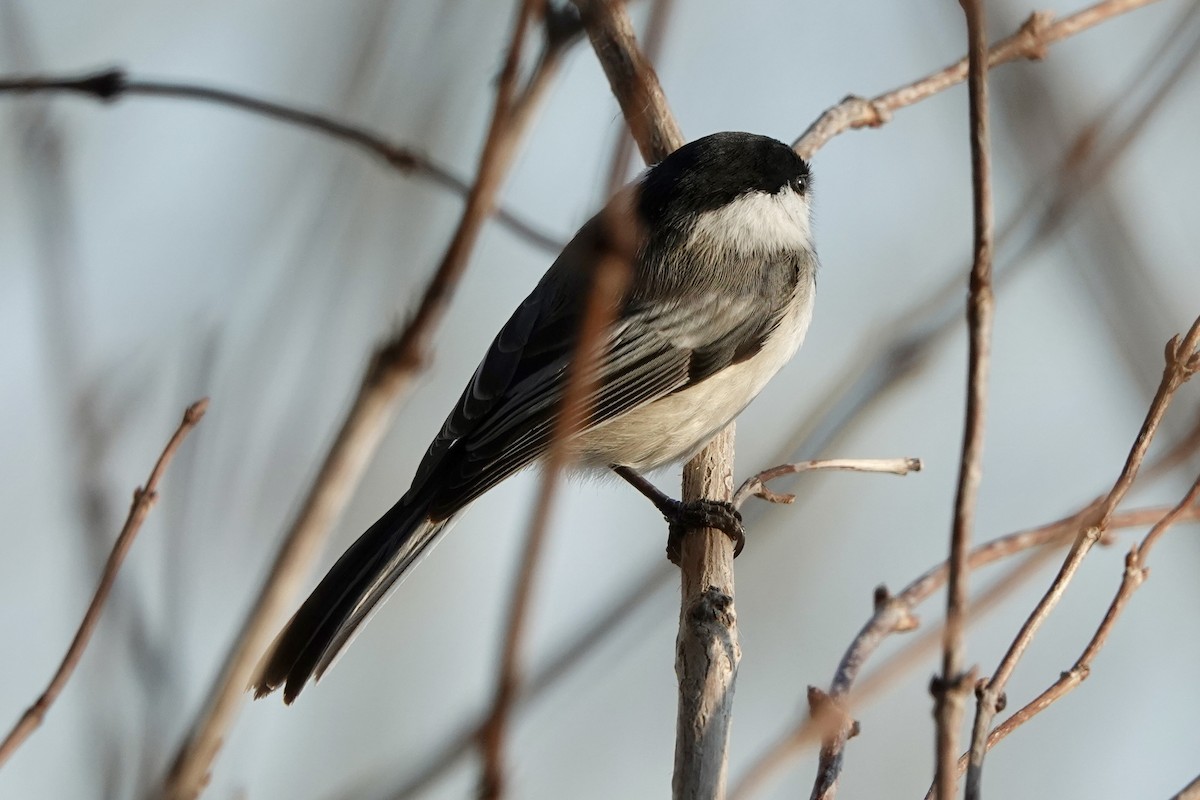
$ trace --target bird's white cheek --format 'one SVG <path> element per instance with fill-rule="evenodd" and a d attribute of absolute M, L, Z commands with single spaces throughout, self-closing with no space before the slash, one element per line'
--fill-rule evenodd
<path fill-rule="evenodd" d="M 791 189 L 785 189 L 774 195 L 754 192 L 743 195 L 721 208 L 701 214 L 698 218 L 687 246 L 695 248 L 705 247 L 711 248 L 719 244 L 742 255 L 766 252 L 811 250 L 812 241 L 808 199 Z"/>

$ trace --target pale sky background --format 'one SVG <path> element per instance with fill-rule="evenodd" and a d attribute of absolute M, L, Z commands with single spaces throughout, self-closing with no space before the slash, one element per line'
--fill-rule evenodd
<path fill-rule="evenodd" d="M 141 797 L 162 777 L 350 400 L 372 345 L 411 310 L 461 210 L 460 199 L 335 141 L 244 113 L 186 101 L 134 98 L 107 107 L 81 98 L 0 99 L 0 641 L 0 725 L 7 726 L 40 692 L 74 632 L 130 499 L 189 401 L 208 394 L 212 408 L 171 469 L 78 673 L 37 733 L 0 773 L 0 798 Z M 979 541 L 1064 516 L 1112 484 L 1155 389 L 1164 342 L 1200 314 L 1197 202 L 1200 73 L 1190 68 L 1105 183 L 999 293 Z M 422 2 L 0 0 L 0 72 L 77 72 L 119 63 L 140 77 L 195 81 L 316 109 L 368 126 L 471 178 L 515 4 L 481 0 Z M 826 686 L 881 582 L 897 590 L 946 555 L 961 428 L 966 345 L 960 322 L 923 367 L 857 421 L 825 454 L 844 457 L 921 456 L 926 471 L 906 478 L 843 474 L 806 477 L 796 506 L 752 510 L 748 548 L 736 565 L 742 646 L 729 770 L 733 780 L 802 713 L 806 685 Z M 288 709 L 276 698 L 245 706 L 217 763 L 207 798 L 386 798 L 489 702 L 505 613 L 536 482 L 527 474 L 487 495 L 389 601 L 329 675 Z M 738 478 L 772 464 L 841 376 L 891 343 L 887 322 L 966 270 L 972 236 L 966 94 L 961 86 L 900 113 L 883 130 L 846 133 L 815 156 L 816 230 L 822 262 L 815 319 L 804 349 L 738 423 Z M 688 138 L 735 128 L 793 140 L 826 107 L 849 93 L 874 95 L 940 68 L 964 52 L 962 13 L 952 0 L 906 2 L 677 2 L 658 64 L 665 91 Z M 1171 530 L 1150 557 L 1152 569 L 1083 686 L 995 750 L 987 765 L 988 798 L 1169 797 L 1200 772 L 1195 719 L 1200 711 L 1200 549 L 1195 525 Z M 512 745 L 512 798 L 668 797 L 674 738 L 676 591 L 668 584 L 517 720 Z M 996 207 L 1002 222 L 1049 173 L 1082 123 L 1104 110 L 1138 104 L 1197 41 L 1200 19 L 1179 20 L 1193 2 L 1165 0 L 1054 47 L 1047 62 L 1009 65 L 994 72 Z M 485 230 L 437 343 L 434 363 L 403 407 L 307 585 L 406 488 L 417 461 L 493 334 L 554 257 L 493 224 Z M 574 484 L 561 495 L 539 584 L 527 661 L 535 669 L 660 564 L 666 529 L 651 506 L 622 484 Z M 621 117 L 587 42 L 573 48 L 502 194 L 503 204 L 563 240 L 599 206 Z M 863 734 L 848 745 L 842 797 L 922 797 L 932 774 L 931 656 L 860 716 Z M 1073 663 L 1117 588 L 1131 531 L 1093 554 L 1010 682 L 1009 709 L 1027 702 Z M 989 673 L 1052 574 L 1051 567 L 969 633 L 968 659 Z M 1175 502 L 1199 468 L 1195 457 L 1179 474 L 1133 492 L 1128 506 Z M 420 797 L 472 797 L 479 770 L 473 754 Z M 810 752 L 760 797 L 807 796 L 816 756 Z M 1160 445 L 1195 423 L 1200 388 L 1187 386 L 1170 412 Z M 992 39 L 1014 30 L 1030 6 L 990 2 Z M 1157 51 L 1168 54 L 1128 98 L 1130 82 Z M 927 625 L 940 619 L 941 595 L 919 610 Z M 1058 0 L 1036 4 L 1065 14 L 1081 6 Z M 676 493 L 678 469 L 655 477 Z"/>

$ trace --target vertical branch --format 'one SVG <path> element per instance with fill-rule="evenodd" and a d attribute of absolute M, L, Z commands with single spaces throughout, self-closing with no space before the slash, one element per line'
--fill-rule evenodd
<path fill-rule="evenodd" d="M 562 470 L 569 466 L 571 438 L 580 430 L 591 411 L 588 399 L 594 397 L 598 358 L 603 349 L 605 331 L 609 328 L 629 281 L 635 244 L 634 232 L 609 221 L 605 238 L 607 248 L 595 265 L 585 309 L 563 391 L 561 411 L 556 420 L 542 476 L 541 484 L 511 602 L 500 668 L 490 715 L 479 731 L 484 763 L 480 797 L 484 800 L 499 800 L 507 795 L 504 754 L 508 719 L 518 699 L 522 684 L 521 657 L 538 564 L 544 547 L 550 514 Z"/>
<path fill-rule="evenodd" d="M 723 798 L 734 680 L 740 655 L 733 604 L 733 544 L 723 533 L 712 529 L 694 532 L 683 538 L 681 556 L 681 612 L 676 667 L 679 684 L 676 755 L 672 785 L 674 798 Z M 654 70 L 639 50 L 630 21 L 622 5 L 608 0 L 576 0 L 586 31 L 645 161 L 655 163 L 684 143 L 683 136 L 669 109 Z M 683 500 L 705 499 L 731 500 L 734 429 L 732 423 L 684 467 Z"/>
<path fill-rule="evenodd" d="M 532 110 L 559 63 L 558 53 L 565 40 L 547 34 L 544 55 L 522 93 L 517 88 L 525 31 L 543 5 L 535 0 L 521 0 L 476 176 L 454 235 L 413 316 L 404 329 L 377 347 L 350 409 L 295 520 L 280 547 L 270 573 L 165 779 L 162 796 L 175 800 L 189 800 L 198 795 L 207 782 L 209 769 L 239 710 L 256 665 L 320 551 L 323 540 L 360 479 L 385 430 L 396 405 L 426 361 L 433 330 L 442 319 L 484 222 L 492 214 L 500 184 L 514 158 L 519 140 L 532 118 Z"/>
<path fill-rule="evenodd" d="M 977 498 L 981 476 L 993 306 L 992 277 L 992 213 L 987 102 L 988 53 L 984 10 L 982 0 L 960 0 L 966 19 L 968 35 L 968 78 L 974 206 L 974 254 L 967 309 L 969 332 L 969 368 L 965 425 L 950 547 L 946 624 L 943 636 L 942 674 L 933 682 L 936 724 L 936 774 L 937 798 L 951 800 L 955 796 L 957 744 L 970 678 L 965 672 L 964 642 L 968 596 L 967 587 L 968 559 Z"/>

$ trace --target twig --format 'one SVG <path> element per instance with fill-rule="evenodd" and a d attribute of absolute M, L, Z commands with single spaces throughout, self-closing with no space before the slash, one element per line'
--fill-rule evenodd
<path fill-rule="evenodd" d="M 1168 342 L 1165 352 L 1165 365 L 1162 380 L 1123 468 L 1112 489 L 1096 509 L 1093 515 L 1072 545 L 1063 564 L 1051 585 L 1022 626 L 991 678 L 983 681 L 977 689 L 976 711 L 972 734 L 967 782 L 969 787 L 980 785 L 987 739 L 992 720 L 1003 701 L 1004 689 L 1022 655 L 1065 591 L 1088 552 L 1109 527 L 1113 513 L 1133 483 L 1155 433 L 1176 390 L 1200 368 L 1200 353 L 1196 352 L 1200 341 L 1200 317 L 1181 341 L 1178 334 Z"/>
<path fill-rule="evenodd" d="M 916 657 L 941 639 L 941 629 L 932 630 L 923 642 L 917 642 L 889 659 L 859 685 L 858 677 L 866 662 L 890 635 L 915 629 L 920 624 L 914 609 L 945 585 L 948 572 L 947 561 L 928 570 L 894 596 L 881 586 L 876 591 L 874 613 L 856 636 L 840 662 L 825 697 L 846 715 L 861 706 L 890 680 L 900 676 L 900 665 L 910 669 L 918 664 Z M 1084 520 L 1093 514 L 1098 500 L 1071 516 L 1045 525 L 1003 536 L 979 546 L 972 552 L 969 561 L 970 569 L 976 570 L 1026 552 L 1037 551 L 1029 557 L 1039 562 L 1053 553 L 1053 548 L 1072 542 Z M 739 800 L 751 797 L 806 747 L 829 733 L 837 734 L 838 718 L 817 719 L 811 713 L 784 735 L 748 768 L 730 795 Z M 1169 509 L 1149 508 L 1120 513 L 1112 518 L 1110 528 L 1114 530 L 1153 524 Z M 829 760 L 836 759 L 840 770 L 841 750 L 823 755 L 813 797 L 827 797 L 828 784 L 823 778 L 837 779 L 837 772 L 828 773 Z M 1035 565 L 1027 560 L 1013 570 L 1014 576 L 1022 580 L 1033 577 Z M 994 602 L 997 588 L 1007 583 L 1002 581 L 978 599 L 977 606 L 980 611 Z M 1200 505 L 1188 509 L 1184 519 L 1200 520 Z M 842 733 L 843 744 L 849 733 Z"/>
<path fill-rule="evenodd" d="M 1158 520 L 1139 545 L 1135 544 L 1126 558 L 1121 584 L 1102 621 L 1076 662 L 1042 693 L 995 728 L 987 737 L 986 749 L 989 750 L 1015 730 L 1077 687 L 1090 675 L 1091 663 L 1105 644 L 1118 618 L 1133 595 L 1148 576 L 1149 570 L 1145 565 L 1150 549 L 1166 530 L 1188 515 L 1196 513 L 1195 503 L 1200 497 L 1200 477 L 1198 477 L 1182 500 Z M 960 763 L 960 769 L 966 769 L 967 759 L 965 754 Z"/>
<path fill-rule="evenodd" d="M 981 482 L 994 299 L 992 286 L 993 222 L 987 80 L 988 61 L 986 19 L 982 0 L 960 0 L 966 19 L 968 38 L 970 132 L 974 218 L 974 251 L 966 313 L 969 333 L 968 386 L 962 449 L 950 545 L 946 620 L 943 638 L 942 672 L 930 685 L 935 700 L 936 740 L 936 783 L 940 800 L 952 800 L 956 793 L 955 759 L 958 752 L 958 737 L 967 693 L 974 676 L 966 672 L 965 637 L 968 597 L 967 580 L 969 554 L 979 488 Z"/>
<path fill-rule="evenodd" d="M 402 173 L 416 175 L 461 196 L 469 194 L 470 186 L 448 170 L 410 148 L 388 140 L 380 134 L 325 114 L 255 97 L 241 92 L 183 82 L 131 79 L 125 69 L 110 68 L 75 76 L 48 76 L 36 75 L 0 77 L 0 92 L 23 94 L 50 92 L 73 93 L 105 102 L 114 102 L 129 96 L 160 97 L 208 102 L 235 108 L 344 141 L 380 158 L 389 166 Z M 555 253 L 562 249 L 562 242 L 504 208 L 495 211 L 495 219 L 514 233 L 537 247 Z M 565 44 L 574 34 L 566 33 Z"/>
<path fill-rule="evenodd" d="M 917 458 L 896 458 L 892 459 L 838 459 L 814 460 L 784 464 L 761 471 L 744 482 L 733 495 L 732 504 L 739 509 L 752 495 L 773 503 L 790 504 L 795 500 L 795 494 L 774 492 L 764 484 L 776 478 L 808 471 L 828 470 L 881 473 L 903 476 L 922 469 L 922 461 Z"/>
<path fill-rule="evenodd" d="M 190 800 L 204 787 L 211 764 L 237 714 L 256 665 L 320 551 L 322 541 L 351 494 L 385 430 L 392 411 L 424 363 L 432 331 L 444 315 L 484 221 L 490 213 L 502 179 L 513 159 L 517 144 L 560 61 L 561 47 L 549 37 L 537 68 L 520 94 L 515 87 L 531 0 L 526 0 L 516 22 L 476 177 L 454 235 L 409 324 L 375 351 L 356 397 L 304 503 L 279 550 L 272 569 L 166 779 L 163 795 L 172 800 Z"/>
<path fill-rule="evenodd" d="M 1200 775 L 1179 792 L 1172 797 L 1171 800 L 1200 800 Z"/>
<path fill-rule="evenodd" d="M 121 531 L 113 545 L 96 590 L 77 631 L 61 663 L 45 690 L 24 713 L 0 745 L 0 765 L 1 767 L 40 724 L 74 672 L 93 634 L 121 566 L 133 543 L 146 517 L 157 499 L 157 488 L 164 472 L 188 433 L 198 424 L 207 409 L 209 399 L 205 398 L 194 403 L 187 408 L 179 425 L 157 460 L 144 486 L 135 489 L 130 510 Z"/>
<path fill-rule="evenodd" d="M 824 112 L 793 145 L 797 153 L 807 159 L 834 137 L 848 130 L 866 127 L 880 127 L 890 121 L 894 111 L 914 104 L 964 81 L 968 75 L 968 59 L 964 58 L 936 73 L 870 99 L 852 95 Z M 1033 12 L 1017 32 L 999 42 L 988 51 L 988 66 L 992 67 L 1020 59 L 1039 60 L 1046 57 L 1048 47 L 1111 18 L 1146 5 L 1157 0 L 1105 0 L 1057 21 L 1051 12 Z"/>
<path fill-rule="evenodd" d="M 489 718 L 482 728 L 480 738 L 484 762 L 480 797 L 484 800 L 499 800 L 507 795 L 504 752 L 509 717 L 517 700 L 521 682 L 521 657 L 538 564 L 544 547 L 551 509 L 563 469 L 570 465 L 570 439 L 580 430 L 591 411 L 588 400 L 593 393 L 597 377 L 598 344 L 611 324 L 632 275 L 631 266 L 636 247 L 633 230 L 624 230 L 617 220 L 607 220 L 605 241 L 611 249 L 599 257 L 595 266 L 573 356 L 565 379 L 560 412 L 556 420 L 543 471 L 541 483 L 510 606 L 499 673 Z"/>

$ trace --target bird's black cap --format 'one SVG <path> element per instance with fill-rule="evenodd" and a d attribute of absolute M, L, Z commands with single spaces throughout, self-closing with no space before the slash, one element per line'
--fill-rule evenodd
<path fill-rule="evenodd" d="M 641 184 L 638 209 L 644 221 L 653 226 L 684 219 L 695 214 L 720 208 L 740 196 L 752 192 L 777 193 L 789 184 L 802 192 L 808 191 L 809 171 L 808 164 L 787 145 L 769 137 L 743 132 L 721 132 L 701 138 L 682 146 L 648 171 Z"/>

